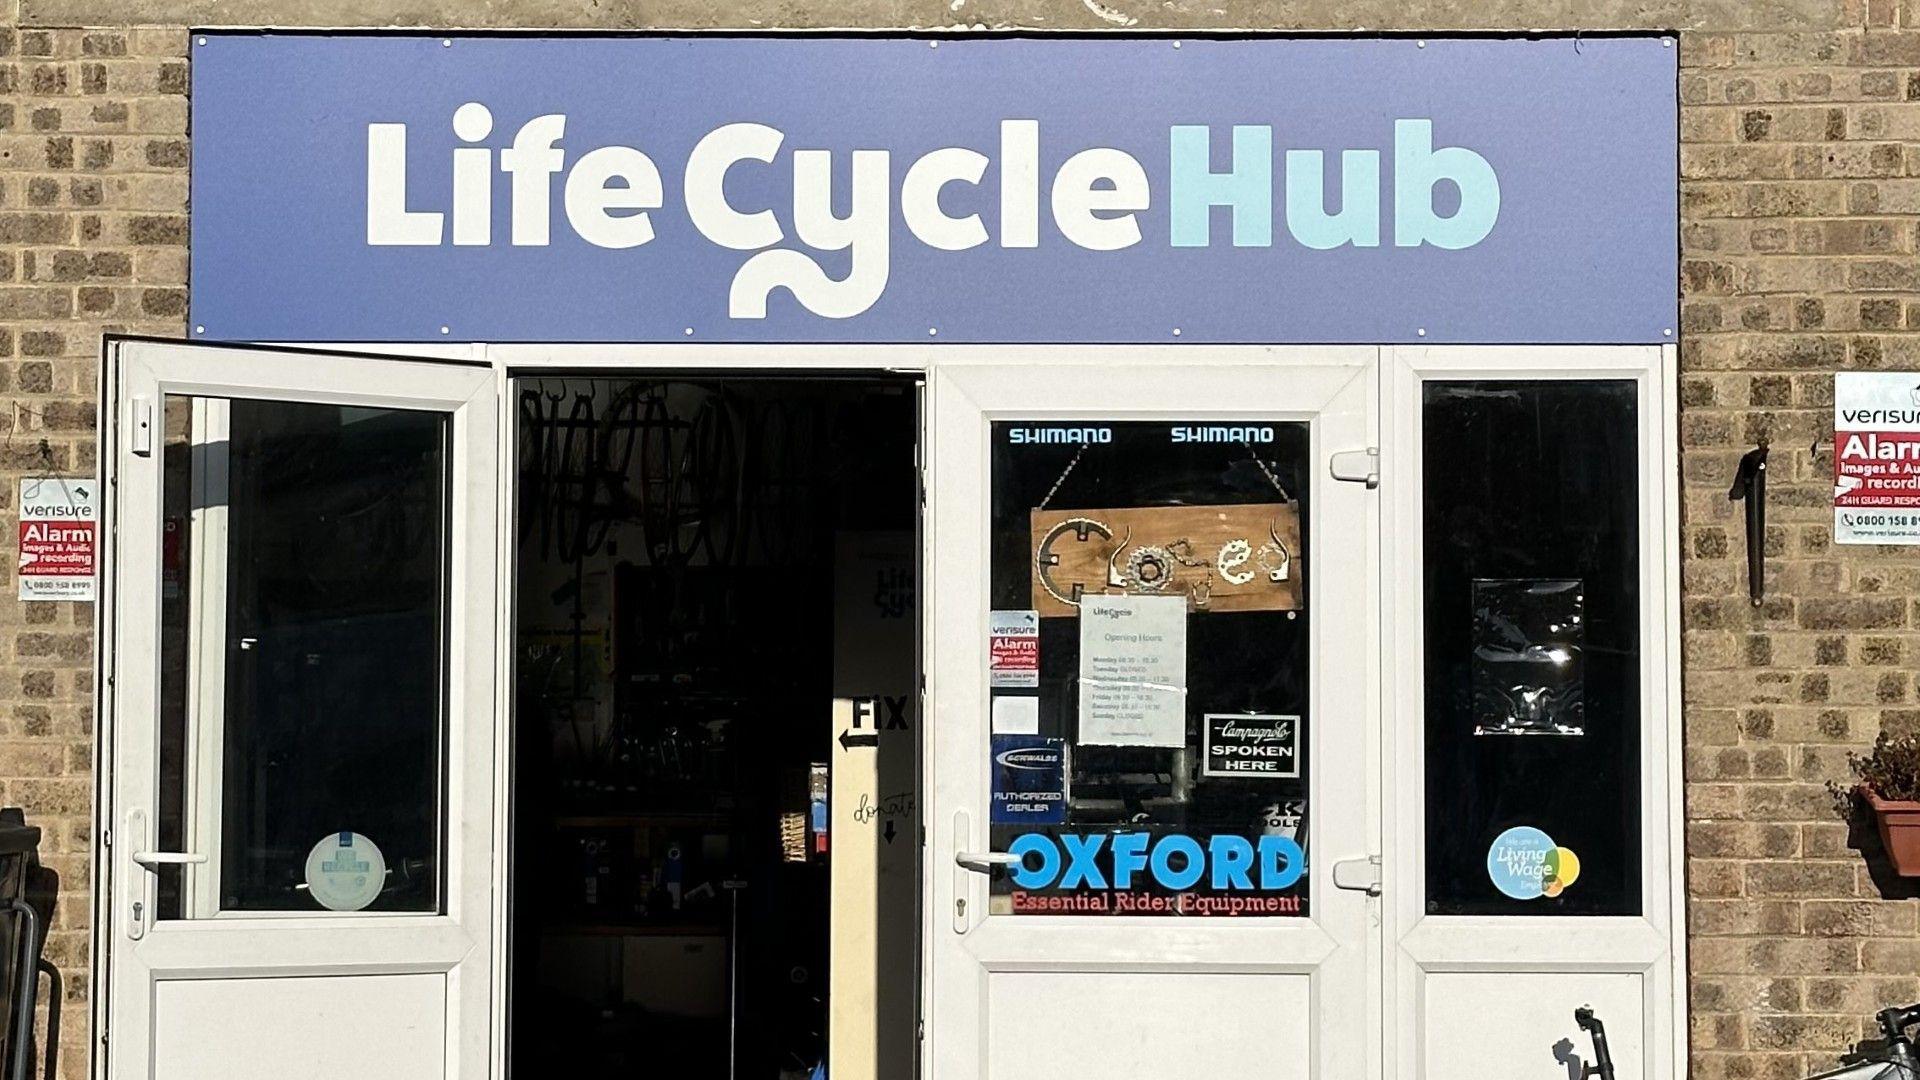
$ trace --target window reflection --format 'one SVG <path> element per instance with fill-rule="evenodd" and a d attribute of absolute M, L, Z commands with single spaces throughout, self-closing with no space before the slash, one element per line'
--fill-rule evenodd
<path fill-rule="evenodd" d="M 1630 380 L 1430 381 L 1423 392 L 1423 453 L 1426 752 L 1425 819 L 1427 910 L 1444 914 L 1639 914 L 1640 906 L 1639 484 L 1637 385 Z"/>

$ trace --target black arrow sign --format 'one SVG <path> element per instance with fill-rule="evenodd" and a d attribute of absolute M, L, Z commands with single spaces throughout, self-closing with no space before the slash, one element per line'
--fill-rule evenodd
<path fill-rule="evenodd" d="M 862 747 L 877 747 L 879 735 L 875 732 L 863 732 L 843 731 L 838 738 L 843 750 L 857 746 Z"/>
<path fill-rule="evenodd" d="M 884 838 L 887 843 L 891 844 L 895 838 L 896 832 L 896 824 L 890 817 L 885 823 L 883 831 Z"/>

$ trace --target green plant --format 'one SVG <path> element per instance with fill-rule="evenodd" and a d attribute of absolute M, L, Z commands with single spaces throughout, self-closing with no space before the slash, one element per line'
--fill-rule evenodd
<path fill-rule="evenodd" d="M 1849 763 L 1863 785 L 1870 788 L 1880 799 L 1890 801 L 1920 801 L 1920 732 L 1896 736 L 1882 731 L 1869 754 L 1849 754 Z"/>

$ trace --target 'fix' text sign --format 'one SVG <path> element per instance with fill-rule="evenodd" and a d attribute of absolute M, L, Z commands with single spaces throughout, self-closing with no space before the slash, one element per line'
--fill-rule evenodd
<path fill-rule="evenodd" d="M 193 47 L 192 328 L 200 338 L 319 341 L 1346 342 L 1663 342 L 1676 329 L 1676 50 L 1663 38 L 1391 39 L 529 37 L 206 34 Z"/>

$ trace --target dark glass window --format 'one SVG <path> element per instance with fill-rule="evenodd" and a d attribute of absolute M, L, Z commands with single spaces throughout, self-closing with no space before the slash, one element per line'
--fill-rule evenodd
<path fill-rule="evenodd" d="M 443 647 L 448 418 L 437 413 L 236 399 L 231 405 L 228 468 L 225 742 L 220 907 L 227 910 L 315 910 L 304 880 L 318 844 L 362 836 L 354 857 L 371 866 L 367 843 L 377 846 L 386 874 L 376 897 L 350 903 L 382 911 L 430 911 L 439 908 L 444 670 Z"/>
<path fill-rule="evenodd" d="M 1426 908 L 1436 914 L 1637 914 L 1641 911 L 1639 496 L 1637 386 L 1631 380 L 1429 381 L 1423 395 Z"/>
<path fill-rule="evenodd" d="M 1023 870 L 994 877 L 991 913 L 1036 915 L 1303 916 L 1310 914 L 1305 868 L 1309 847 L 1308 767 L 1316 720 L 1309 713 L 1308 505 L 1309 428 L 1305 423 L 1206 421 L 1003 421 L 992 424 L 991 598 L 996 656 L 992 673 L 993 847 L 1023 855 Z"/>

